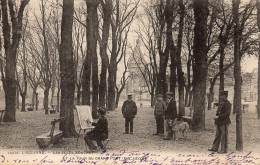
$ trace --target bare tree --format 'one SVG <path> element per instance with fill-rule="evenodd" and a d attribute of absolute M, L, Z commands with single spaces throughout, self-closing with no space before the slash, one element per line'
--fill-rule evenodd
<path fill-rule="evenodd" d="M 83 62 L 85 58 L 87 49 L 86 45 L 85 47 L 86 41 L 86 36 L 85 38 L 86 32 L 86 26 L 84 25 L 82 25 L 83 19 L 85 19 L 84 15 L 85 9 L 84 7 L 80 6 L 79 7 L 75 9 L 76 20 L 74 20 L 73 31 L 74 56 L 74 60 L 76 75 L 76 83 L 77 97 L 76 95 L 77 104 L 81 104 L 81 90 L 82 84 L 83 66 Z"/>
<path fill-rule="evenodd" d="M 18 52 L 18 56 L 17 63 L 18 65 L 16 71 L 16 76 L 17 84 L 20 95 L 22 99 L 22 106 L 21 111 L 24 112 L 25 112 L 26 100 L 28 84 L 27 77 L 27 64 L 28 52 L 26 47 L 26 43 L 27 35 L 26 37 L 28 22 L 28 12 L 26 15 L 26 20 L 22 30 L 22 43 Z M 19 102 L 18 103 L 19 105 Z"/>
<path fill-rule="evenodd" d="M 20 6 L 16 11 L 14 1 L 1 0 L 2 17 L 2 21 L 4 38 L 5 60 L 6 58 L 5 67 L 4 87 L 5 93 L 5 99 L 6 105 L 5 109 L 6 111 L 4 117 L 4 121 L 7 122 L 15 122 L 16 120 L 15 100 L 16 96 L 16 87 L 17 87 L 15 74 L 16 70 L 16 65 L 17 51 L 21 37 L 22 26 L 23 22 L 23 13 L 26 6 L 29 2 L 29 0 L 25 0 L 21 1 Z M 9 15 L 8 13 L 9 10 Z"/>
<path fill-rule="evenodd" d="M 207 28 L 208 6 L 208 0 L 195 0 L 193 3 L 194 15 L 195 21 L 194 32 L 194 36 L 193 53 L 194 57 L 193 78 L 193 92 L 194 100 L 194 107 L 193 124 L 194 128 L 199 129 L 204 129 L 205 127 L 205 102 L 206 88 L 207 66 L 207 51 L 208 51 L 206 43 L 207 43 Z"/>
<path fill-rule="evenodd" d="M 233 106 L 234 110 L 236 113 L 236 149 L 240 151 L 243 150 L 242 130 L 242 122 L 241 103 L 241 87 L 242 83 L 241 78 L 241 68 L 239 51 L 240 49 L 240 44 L 239 40 L 240 36 L 239 29 L 239 10 L 240 0 L 234 0 L 232 1 L 233 7 L 234 27 L 234 76 L 235 80 L 234 91 L 234 102 Z"/>
<path fill-rule="evenodd" d="M 116 93 L 115 91 L 116 87 L 116 83 L 117 67 L 123 56 L 122 57 L 122 53 L 120 57 L 120 52 L 122 48 L 123 44 L 122 43 L 122 37 L 123 37 L 128 26 L 130 25 L 134 18 L 136 13 L 139 2 L 139 1 L 135 3 L 131 3 L 127 0 L 123 2 L 118 0 L 116 0 L 115 3 L 113 11 L 111 25 L 112 37 L 112 41 L 110 61 L 108 69 L 108 74 L 109 72 L 108 79 L 108 110 L 111 110 L 110 111 L 115 109 L 115 101 Z"/>
<path fill-rule="evenodd" d="M 69 137 L 77 135 L 76 134 L 74 122 L 74 103 L 75 81 L 75 71 L 73 60 L 73 43 L 72 39 L 73 23 L 74 4 L 74 0 L 63 0 L 62 14 L 61 31 L 61 42 L 59 56 L 60 66 L 61 88 L 61 103 L 60 116 L 62 117 L 66 117 L 66 120 L 61 122 L 60 125 L 60 130 L 62 130 L 65 137 Z"/>
<path fill-rule="evenodd" d="M 136 32 L 148 53 L 149 65 L 143 63 L 145 62 L 141 61 L 141 62 L 145 68 L 147 74 L 144 78 L 149 92 L 151 96 L 151 106 L 153 106 L 155 102 L 154 99 L 157 85 L 158 69 L 157 58 L 156 60 L 157 54 L 157 49 L 156 51 L 157 45 L 155 35 L 157 31 L 156 26 L 156 21 L 154 15 L 153 10 L 148 4 L 144 4 L 144 6 L 143 6 L 146 17 L 138 17 L 139 23 L 140 21 L 140 26 L 138 30 Z"/>
<path fill-rule="evenodd" d="M 259 43 L 258 54 L 258 94 L 257 105 L 258 119 L 260 119 L 260 82 L 259 84 L 260 80 L 260 41 L 257 43 Z M 260 31 L 260 4 L 259 0 L 256 0 L 257 16 L 257 22 L 259 33 Z M 260 37 L 259 35 L 258 37 Z"/>
<path fill-rule="evenodd" d="M 88 48 L 87 49 L 87 53 L 86 60 L 90 60 L 91 62 L 91 70 L 92 98 L 92 114 L 93 118 L 97 118 L 98 95 L 99 89 L 98 69 L 98 63 L 97 50 L 98 30 L 98 26 L 99 26 L 97 10 L 99 3 L 99 1 L 86 1 L 87 7 L 87 26 L 88 24 L 87 33 L 87 44 Z"/>
<path fill-rule="evenodd" d="M 100 43 L 100 54 L 102 62 L 100 77 L 99 90 L 99 106 L 105 106 L 106 102 L 105 95 L 106 97 L 107 85 L 107 72 L 109 64 L 109 60 L 107 52 L 109 35 L 110 29 L 111 20 L 112 12 L 112 8 L 113 8 L 112 4 L 112 0 L 106 0 L 101 2 L 102 10 L 103 23 L 102 28 L 102 37 Z"/>

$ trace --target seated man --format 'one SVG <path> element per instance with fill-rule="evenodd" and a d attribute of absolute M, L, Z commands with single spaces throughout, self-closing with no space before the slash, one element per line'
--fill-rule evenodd
<path fill-rule="evenodd" d="M 106 112 L 106 110 L 102 107 L 100 107 L 98 111 L 99 113 L 99 119 L 97 123 L 92 123 L 93 126 L 95 126 L 95 128 L 87 133 L 84 139 L 90 150 L 94 151 L 98 149 L 99 146 L 101 149 L 105 149 L 104 148 L 102 141 L 103 141 L 108 138 L 108 122 L 105 116 Z M 98 147 L 92 142 L 96 140 Z"/>

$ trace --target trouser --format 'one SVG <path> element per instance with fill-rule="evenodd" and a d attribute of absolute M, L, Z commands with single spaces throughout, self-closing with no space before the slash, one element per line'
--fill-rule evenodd
<path fill-rule="evenodd" d="M 172 125 L 173 120 L 169 119 L 167 119 L 166 122 L 166 129 L 167 133 L 166 138 L 168 139 L 172 139 L 173 138 L 173 134 Z"/>
<path fill-rule="evenodd" d="M 86 135 L 84 138 L 84 139 L 90 150 L 94 150 L 98 148 L 97 147 L 93 142 L 94 141 L 96 141 L 97 145 L 102 149 L 104 149 L 104 147 L 102 141 L 103 140 L 97 139 L 92 135 Z"/>
<path fill-rule="evenodd" d="M 133 133 L 133 118 L 125 118 L 125 132 L 128 133 L 129 133 L 129 124 L 130 126 L 130 133 Z"/>
<path fill-rule="evenodd" d="M 226 124 L 218 126 L 217 127 L 214 143 L 213 141 L 213 144 L 212 149 L 217 151 L 219 148 L 220 143 L 221 145 L 221 151 L 223 152 L 227 152 L 228 144 L 228 125 Z"/>
<path fill-rule="evenodd" d="M 164 121 L 163 116 L 155 116 L 156 121 L 156 125 L 157 129 L 156 130 L 156 134 L 164 134 Z"/>

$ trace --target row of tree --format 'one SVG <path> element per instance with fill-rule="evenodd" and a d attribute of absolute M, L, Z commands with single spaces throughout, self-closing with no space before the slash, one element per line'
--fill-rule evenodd
<path fill-rule="evenodd" d="M 44 105 L 45 113 L 48 114 L 49 97 L 50 89 L 53 96 L 57 87 L 57 99 L 61 101 L 61 116 L 67 116 L 68 120 L 62 123 L 61 129 L 65 131 L 65 136 L 75 135 L 73 112 L 75 89 L 77 93 L 77 104 L 92 104 L 93 118 L 97 118 L 97 106 L 106 106 L 108 110 L 114 110 L 127 79 L 127 66 L 126 51 L 130 49 L 128 36 L 129 32 L 136 31 L 148 53 L 149 65 L 145 64 L 145 73 L 142 73 L 152 98 L 158 93 L 165 95 L 169 88 L 174 94 L 178 88 L 179 114 L 185 115 L 184 107 L 193 104 L 195 110 L 193 118 L 195 129 L 205 129 L 205 101 L 207 82 L 207 77 L 211 77 L 210 82 L 209 110 L 215 82 L 219 77 L 220 85 L 219 91 L 224 90 L 224 77 L 227 72 L 234 74 L 235 84 L 234 104 L 233 108 L 237 119 L 237 149 L 242 150 L 241 79 L 241 58 L 246 55 L 255 54 L 258 50 L 258 38 L 255 34 L 260 30 L 255 26 L 259 24 L 259 4 L 258 0 L 242 3 L 238 0 L 233 0 L 231 4 L 223 0 L 212 1 L 206 0 L 194 0 L 193 2 L 181 0 L 157 0 L 148 2 L 109 0 L 87 0 L 74 6 L 74 0 L 64 0 L 62 4 L 57 0 L 39 1 L 39 10 L 32 12 L 29 7 L 25 13 L 25 8 L 30 0 L 21 0 L 18 8 L 14 1 L 1 0 L 1 9 L 2 33 L 4 52 L 1 56 L 1 75 L 5 94 L 6 106 L 5 121 L 15 121 L 15 115 L 17 88 L 19 89 L 23 102 L 22 110 L 24 111 L 25 98 L 27 94 L 27 84 L 28 80 L 33 90 L 33 102 L 37 103 L 37 89 L 39 85 L 44 91 Z M 121 85 L 117 87 L 118 72 L 120 60 L 124 62 L 124 68 Z M 167 83 L 168 65 L 170 69 L 170 84 Z M 139 7 L 144 10 L 140 14 L 136 14 Z M 131 26 L 134 19 L 137 26 Z M 233 71 L 230 69 L 234 64 Z M 187 75 L 183 74 L 186 69 Z"/>

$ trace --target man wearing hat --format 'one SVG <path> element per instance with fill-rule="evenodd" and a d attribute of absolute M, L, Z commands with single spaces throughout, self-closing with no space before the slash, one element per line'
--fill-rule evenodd
<path fill-rule="evenodd" d="M 125 119 L 125 130 L 124 134 L 129 134 L 129 124 L 130 126 L 130 134 L 133 134 L 133 120 L 135 116 L 137 113 L 137 108 L 136 104 L 132 99 L 132 95 L 130 92 L 128 95 L 128 99 L 125 101 L 124 102 L 122 108 L 122 112 L 123 116 Z"/>
<path fill-rule="evenodd" d="M 172 125 L 175 119 L 176 117 L 177 119 L 177 111 L 176 102 L 173 96 L 174 96 L 173 92 L 167 92 L 168 104 L 167 108 L 165 112 L 166 125 L 166 129 L 167 133 L 166 137 L 163 138 L 163 140 L 171 140 L 173 137 L 173 133 L 172 126 L 174 125 Z"/>
<path fill-rule="evenodd" d="M 231 104 L 227 99 L 228 95 L 228 91 L 222 91 L 220 94 L 220 102 L 221 102 L 217 110 L 215 120 L 215 124 L 217 128 L 214 142 L 213 143 L 212 148 L 208 150 L 211 151 L 217 152 L 219 148 L 220 143 L 221 145 L 221 151 L 220 149 L 219 153 L 227 153 L 228 133 L 228 125 L 231 124 L 230 117 L 231 108 Z"/>
<path fill-rule="evenodd" d="M 102 141 L 103 141 L 108 138 L 108 122 L 105 116 L 106 112 L 105 108 L 104 107 L 100 107 L 98 110 L 99 116 L 98 122 L 96 123 L 92 123 L 93 126 L 95 126 L 95 128 L 87 133 L 84 139 L 90 150 L 94 151 L 98 149 L 99 146 L 101 149 L 105 149 L 104 148 Z M 98 147 L 92 142 L 96 140 Z"/>
<path fill-rule="evenodd" d="M 156 121 L 156 127 L 157 125 L 156 133 L 152 135 L 163 135 L 164 133 L 164 117 L 166 109 L 167 108 L 165 102 L 163 101 L 163 97 L 160 93 L 159 95 L 158 93 L 156 102 L 155 106 L 154 113 Z"/>

